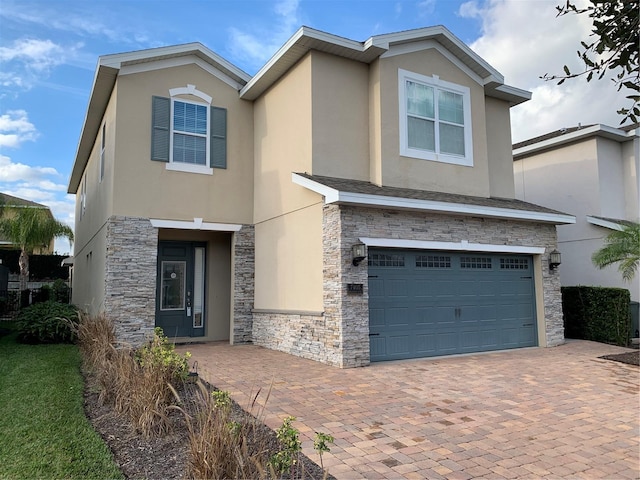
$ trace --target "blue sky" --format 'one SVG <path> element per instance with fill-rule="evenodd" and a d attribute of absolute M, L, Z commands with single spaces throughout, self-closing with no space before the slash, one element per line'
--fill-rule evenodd
<path fill-rule="evenodd" d="M 574 15 L 556 18 L 555 6 L 565 0 L 353 0 L 349 1 L 327 0 L 234 1 L 94 0 L 0 0 L 0 191 L 50 206 L 55 216 L 73 227 L 75 197 L 65 194 L 87 106 L 98 56 L 161 46 L 199 41 L 249 74 L 254 74 L 302 24 L 361 42 L 374 35 L 443 24 L 502 73 L 507 84 L 533 91 L 533 100 L 512 110 L 512 135 L 515 142 L 564 127 L 592 123 L 602 123 L 617 127 L 619 119 L 615 112 L 623 103 L 622 96 L 608 81 L 588 84 L 581 80 L 558 85 L 538 79 L 543 73 L 561 71 L 563 64 L 579 67 L 576 54 L 580 40 L 588 37 L 590 24 L 587 17 Z M 55 243 L 58 253 L 68 253 L 69 243 L 63 241 Z"/>

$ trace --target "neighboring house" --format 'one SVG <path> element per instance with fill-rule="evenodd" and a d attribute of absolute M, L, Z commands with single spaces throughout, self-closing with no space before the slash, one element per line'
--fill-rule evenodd
<path fill-rule="evenodd" d="M 626 288 L 630 290 L 632 301 L 640 301 L 640 287 L 638 274 L 631 283 L 624 282 L 616 264 L 601 270 L 593 265 L 591 259 L 592 254 L 603 246 L 603 239 L 614 230 L 621 229 L 626 222 L 639 222 L 640 188 L 640 129 L 638 123 L 629 127 L 619 128 L 596 124 L 563 129 L 513 145 L 515 186 L 517 198 L 567 212 L 577 217 L 574 225 L 562 225 L 558 227 L 558 247 L 562 255 L 562 265 L 559 269 L 562 286 L 589 285 Z"/>
<path fill-rule="evenodd" d="M 549 270 L 548 253 L 556 248 L 556 224 L 573 223 L 574 217 L 514 199 L 509 108 L 530 99 L 530 93 L 504 84 L 504 77 L 446 29 L 440 26 L 375 36 L 361 43 L 302 26 L 255 76 L 248 75 L 199 43 L 188 44 L 100 57 L 68 191 L 77 194 L 73 292 L 74 301 L 93 312 L 104 311 L 115 320 L 119 338 L 137 344 L 158 325 L 176 341 L 227 340 L 233 343 L 249 342 L 342 367 L 363 366 L 372 361 L 564 343 L 558 273 Z"/>
<path fill-rule="evenodd" d="M 46 209 L 49 215 L 53 218 L 53 215 L 47 206 L 6 194 L 0 192 L 0 204 L 5 207 L 9 207 L 9 209 L 5 210 L 5 214 L 11 214 L 7 212 L 11 208 L 39 208 Z M 54 238 L 53 236 L 48 244 L 34 249 L 33 253 L 43 255 L 52 254 L 54 251 Z M 13 243 L 0 235 L 0 249 L 20 250 L 20 246 Z"/>

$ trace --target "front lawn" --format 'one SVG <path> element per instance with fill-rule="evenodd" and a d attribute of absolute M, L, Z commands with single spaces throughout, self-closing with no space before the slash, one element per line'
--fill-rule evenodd
<path fill-rule="evenodd" d="M 114 462 L 110 451 L 86 418 L 83 408 L 83 382 L 80 372 L 81 358 L 76 345 L 24 345 L 16 343 L 14 333 L 0 337 L 0 479 L 53 478 L 78 479 L 99 479 L 124 478 Z"/>

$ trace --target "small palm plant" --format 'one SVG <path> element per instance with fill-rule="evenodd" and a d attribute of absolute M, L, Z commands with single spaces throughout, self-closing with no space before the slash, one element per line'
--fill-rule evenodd
<path fill-rule="evenodd" d="M 618 230 L 614 231 L 605 238 L 605 245 L 599 250 L 592 255 L 592 261 L 594 265 L 601 269 L 612 264 L 619 263 L 618 269 L 625 281 L 631 282 L 635 276 L 640 260 L 640 223 L 631 223 Z"/>
<path fill-rule="evenodd" d="M 6 239 L 20 248 L 19 266 L 20 270 L 20 290 L 26 290 L 29 273 L 29 255 L 37 248 L 48 245 L 54 237 L 65 237 L 73 241 L 73 232 L 70 227 L 54 218 L 48 208 L 31 206 L 5 206 L 1 208 L 2 215 L 0 219 L 0 232 Z"/>

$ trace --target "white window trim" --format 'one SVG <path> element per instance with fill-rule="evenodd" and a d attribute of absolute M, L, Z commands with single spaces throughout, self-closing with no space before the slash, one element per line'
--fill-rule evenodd
<path fill-rule="evenodd" d="M 170 114 L 170 128 L 169 161 L 166 165 L 166 170 L 196 174 L 213 175 L 213 168 L 209 167 L 210 161 L 210 134 L 211 124 L 210 113 L 212 97 L 203 92 L 198 90 L 194 85 L 188 83 L 186 87 L 179 87 L 170 89 L 169 92 L 171 97 Z M 197 105 L 205 106 L 207 110 L 206 154 L 206 165 L 202 165 L 179 162 L 174 162 L 173 157 L 174 127 L 173 129 L 174 119 L 174 103 L 177 101 Z M 181 95 L 191 95 L 200 98 L 204 102 L 198 102 L 181 98 L 175 98 Z"/>
<path fill-rule="evenodd" d="M 442 80 L 437 76 L 430 77 L 398 68 L 399 108 L 399 116 L 400 152 L 401 156 L 464 166 L 473 166 L 473 153 L 470 88 Z M 429 151 L 408 147 L 408 139 L 406 85 L 407 80 L 423 84 L 441 90 L 449 91 L 463 96 L 464 126 L 465 156 L 461 156 Z"/>

